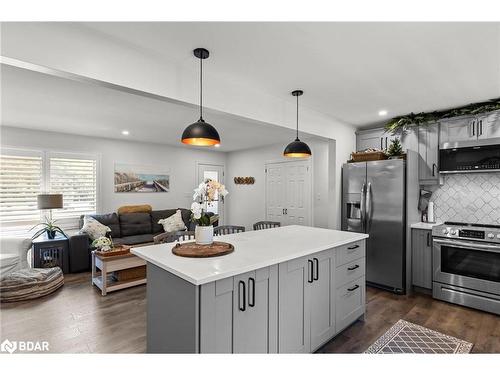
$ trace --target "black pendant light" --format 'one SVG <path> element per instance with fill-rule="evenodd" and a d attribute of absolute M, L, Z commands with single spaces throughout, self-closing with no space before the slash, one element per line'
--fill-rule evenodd
<path fill-rule="evenodd" d="M 298 97 L 304 94 L 302 90 L 296 90 L 291 93 L 297 98 L 297 110 L 296 119 L 297 123 L 296 132 L 296 139 L 292 142 L 287 145 L 285 149 L 283 154 L 285 157 L 300 158 L 311 157 L 312 153 L 308 145 L 305 143 L 299 140 L 298 133 Z"/>
<path fill-rule="evenodd" d="M 200 117 L 198 121 L 188 126 L 183 132 L 181 141 L 185 144 L 199 146 L 214 146 L 220 143 L 220 138 L 217 130 L 203 119 L 202 114 L 203 109 L 202 104 L 202 81 L 202 76 L 203 72 L 202 67 L 203 60 L 209 58 L 209 51 L 203 48 L 196 48 L 193 52 L 196 57 L 200 59 Z"/>

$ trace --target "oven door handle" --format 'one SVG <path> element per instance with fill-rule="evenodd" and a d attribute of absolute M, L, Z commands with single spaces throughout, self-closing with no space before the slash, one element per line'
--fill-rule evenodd
<path fill-rule="evenodd" d="M 496 252 L 500 253 L 500 246 L 498 245 L 491 245 L 474 243 L 470 242 L 466 242 L 451 240 L 445 240 L 434 238 L 433 241 L 434 244 L 438 244 L 454 246 L 467 249 L 467 248 L 475 250 L 484 250 L 492 252 Z"/>

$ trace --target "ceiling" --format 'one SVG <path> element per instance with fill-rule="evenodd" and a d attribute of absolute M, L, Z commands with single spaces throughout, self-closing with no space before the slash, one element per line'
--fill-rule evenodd
<path fill-rule="evenodd" d="M 192 59 L 191 50 L 202 45 L 211 51 L 211 70 L 223 76 L 247 83 L 278 97 L 288 95 L 291 88 L 301 87 L 307 93 L 301 100 L 302 105 L 360 127 L 366 126 L 400 114 L 448 108 L 500 96 L 500 23 L 442 23 L 233 23 L 229 22 L 199 23 L 164 22 L 138 23 L 85 23 L 82 27 L 139 49 L 157 58 L 184 65 Z M 378 112 L 383 109 L 388 111 L 388 115 L 380 117 Z"/>
<path fill-rule="evenodd" d="M 175 145 L 182 147 L 194 147 L 180 144 L 181 135 L 185 127 L 199 119 L 198 107 L 188 104 L 163 101 L 83 82 L 76 81 L 1 64 L 1 107 L 2 125 L 73 134 Z M 221 147 L 210 150 L 227 152 L 279 143 L 287 144 L 296 136 L 293 130 L 206 109 L 204 119 L 216 127 L 221 137 Z M 130 133 L 127 137 L 120 133 L 127 129 Z M 303 133 L 304 138 L 318 138 Z"/>

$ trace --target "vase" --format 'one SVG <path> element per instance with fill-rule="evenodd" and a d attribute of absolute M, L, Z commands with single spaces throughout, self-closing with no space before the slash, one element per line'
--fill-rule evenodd
<path fill-rule="evenodd" d="M 50 230 L 46 230 L 47 238 L 50 239 L 55 239 L 56 235 L 56 231 Z"/>
<path fill-rule="evenodd" d="M 213 243 L 213 227 L 212 225 L 208 226 L 201 226 L 197 225 L 195 229 L 195 240 L 196 244 L 204 245 L 208 245 Z"/>

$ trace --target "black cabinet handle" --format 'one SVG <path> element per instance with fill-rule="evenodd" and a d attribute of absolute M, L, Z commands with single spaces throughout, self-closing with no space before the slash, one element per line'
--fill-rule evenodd
<path fill-rule="evenodd" d="M 250 277 L 248 280 L 249 284 L 249 293 L 248 302 L 248 306 L 253 307 L 255 306 L 255 279 Z M 251 292 L 250 294 L 250 290 L 251 288 Z"/>
<path fill-rule="evenodd" d="M 353 291 L 359 288 L 359 285 L 356 284 L 354 287 L 346 289 L 350 292 Z"/>
<path fill-rule="evenodd" d="M 428 247 L 432 246 L 430 244 L 430 232 L 428 232 L 427 235 L 427 247 Z"/>
<path fill-rule="evenodd" d="M 240 311 L 245 311 L 246 309 L 246 287 L 245 282 L 244 282 L 240 280 L 238 284 L 238 306 Z M 243 296 L 243 305 L 240 304 L 241 300 L 241 296 Z M 241 286 L 243 286 L 243 292 L 240 290 L 242 289 Z"/>
<path fill-rule="evenodd" d="M 313 280 L 318 280 L 319 278 L 319 262 L 318 258 L 313 258 L 313 259 L 315 266 L 316 271 L 315 272 L 315 276 L 313 273 Z"/>
<path fill-rule="evenodd" d="M 360 267 L 359 266 L 358 264 L 355 265 L 351 267 L 348 267 L 347 270 L 351 271 L 356 269 Z"/>
<path fill-rule="evenodd" d="M 437 167 L 435 163 L 433 163 L 432 168 L 432 176 L 435 177 L 435 172 L 436 174 Z"/>
<path fill-rule="evenodd" d="M 308 283 L 312 283 L 313 281 L 313 261 L 309 259 L 308 262 Z"/>
<path fill-rule="evenodd" d="M 360 247 L 359 245 L 355 245 L 350 247 L 349 247 L 346 249 L 352 250 L 356 249 Z"/>
<path fill-rule="evenodd" d="M 388 145 L 388 137 L 385 137 L 385 149 L 387 149 Z"/>
<path fill-rule="evenodd" d="M 383 137 L 381 137 L 380 140 L 380 148 L 382 151 L 383 147 Z"/>

